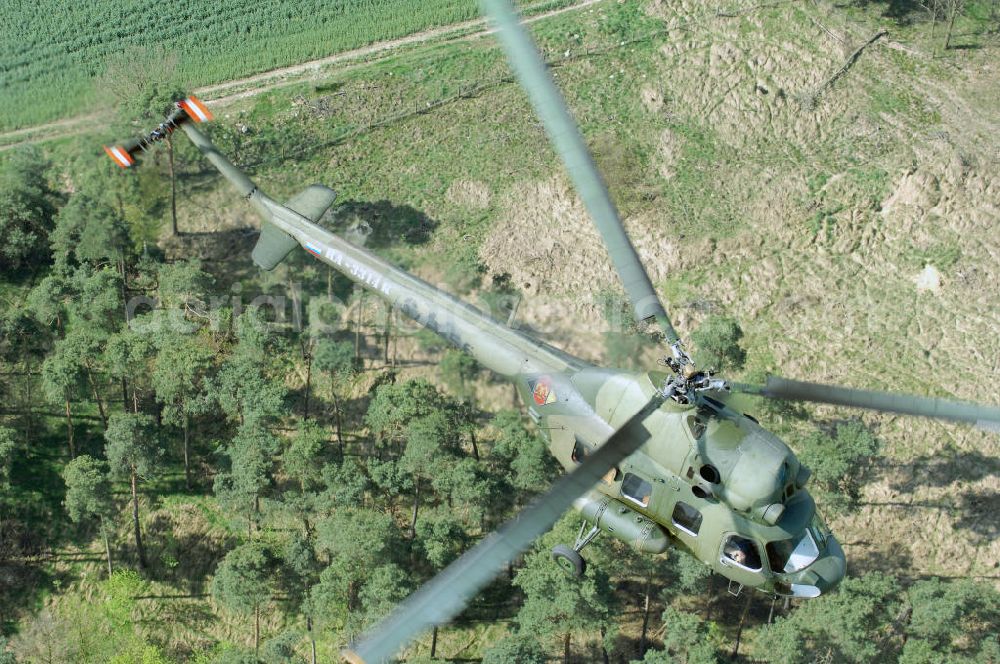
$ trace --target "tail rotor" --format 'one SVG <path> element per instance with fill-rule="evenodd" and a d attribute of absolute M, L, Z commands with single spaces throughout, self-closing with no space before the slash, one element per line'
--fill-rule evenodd
<path fill-rule="evenodd" d="M 139 153 L 148 151 L 155 143 L 166 138 L 178 127 L 189 120 L 198 123 L 211 121 L 214 116 L 200 99 L 192 95 L 175 103 L 173 110 L 159 125 L 146 135 L 131 140 L 117 146 L 105 146 L 104 150 L 117 166 L 124 169 L 130 167 L 135 164 L 135 160 Z"/>

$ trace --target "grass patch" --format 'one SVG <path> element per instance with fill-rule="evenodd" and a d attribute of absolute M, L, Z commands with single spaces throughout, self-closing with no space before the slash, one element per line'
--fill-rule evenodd
<path fill-rule="evenodd" d="M 717 238 L 731 235 L 737 230 L 739 223 L 737 192 L 727 184 L 729 168 L 736 162 L 734 154 L 718 138 L 712 130 L 693 121 L 674 123 L 669 127 L 680 139 L 681 155 L 674 170 L 677 174 L 661 185 L 661 195 L 668 208 L 671 226 L 684 236 Z"/>
<path fill-rule="evenodd" d="M 206 85 L 339 52 L 377 41 L 395 38 L 434 26 L 445 25 L 477 17 L 476 4 L 470 0 L 416 0 L 369 2 L 314 3 L 307 0 L 282 1 L 270 0 L 254 3 L 252 14 L 245 0 L 223 0 L 217 4 L 188 0 L 164 12 L 151 0 L 113 0 L 96 7 L 68 6 L 55 0 L 42 0 L 29 12 L 16 5 L 3 10 L 4 23 L 20 29 L 6 31 L 2 38 L 6 89 L 1 106 L 4 127 L 14 127 L 68 115 L 99 101 L 91 79 L 100 75 L 114 54 L 156 43 L 178 58 L 177 76 L 191 85 Z"/>
<path fill-rule="evenodd" d="M 962 251 L 958 246 L 950 244 L 938 244 L 925 249 L 915 248 L 906 256 L 908 264 L 917 269 L 930 265 L 942 271 L 949 270 L 958 264 L 962 257 Z"/>

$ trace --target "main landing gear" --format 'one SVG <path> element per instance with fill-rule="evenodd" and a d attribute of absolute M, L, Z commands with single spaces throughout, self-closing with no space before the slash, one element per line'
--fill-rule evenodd
<path fill-rule="evenodd" d="M 581 578 L 586 570 L 586 562 L 580 553 L 585 546 L 594 540 L 600 532 L 600 528 L 596 525 L 592 526 L 587 530 L 588 523 L 584 520 L 573 547 L 563 544 L 556 545 L 552 550 L 552 559 L 568 574 L 575 578 Z"/>

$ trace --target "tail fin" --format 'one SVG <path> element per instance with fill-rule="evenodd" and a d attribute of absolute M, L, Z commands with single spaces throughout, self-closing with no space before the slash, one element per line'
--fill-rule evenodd
<path fill-rule="evenodd" d="M 262 225 L 261 234 L 252 253 L 253 262 L 265 270 L 272 270 L 299 244 L 297 240 L 277 227 L 269 221 L 265 220 Z M 316 223 L 332 205 L 336 197 L 336 192 L 325 186 L 314 183 L 289 200 L 284 206 Z M 312 249 L 308 242 L 303 246 L 315 255 L 317 250 Z"/>

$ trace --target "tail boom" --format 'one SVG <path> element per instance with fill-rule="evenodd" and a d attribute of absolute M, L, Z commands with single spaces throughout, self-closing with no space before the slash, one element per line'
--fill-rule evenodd
<path fill-rule="evenodd" d="M 506 376 L 564 371 L 582 366 L 579 360 L 559 350 L 538 342 L 498 322 L 482 311 L 437 288 L 423 280 L 396 267 L 377 256 L 319 227 L 298 213 L 257 192 L 276 227 L 292 237 L 316 258 L 340 272 L 359 285 L 375 293 L 421 325 L 431 329 L 457 347 L 469 353 L 481 364 L 499 374 Z"/>
<path fill-rule="evenodd" d="M 198 149 L 257 211 L 263 219 L 261 235 L 253 254 L 254 262 L 264 269 L 272 269 L 298 244 L 316 258 L 340 272 L 359 285 L 375 293 L 421 325 L 430 329 L 477 359 L 482 365 L 504 376 L 558 372 L 583 367 L 585 363 L 559 350 L 531 338 L 496 321 L 487 314 L 369 252 L 323 229 L 316 222 L 333 203 L 334 191 L 320 185 L 312 185 L 283 205 L 261 192 L 250 178 L 228 160 L 194 124 L 197 113 L 189 98 L 178 105 L 174 114 L 161 126 L 166 133 L 180 126 Z M 133 149 L 106 148 L 112 158 L 131 156 L 150 142 L 149 137 L 140 140 Z"/>

